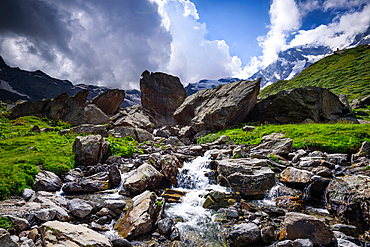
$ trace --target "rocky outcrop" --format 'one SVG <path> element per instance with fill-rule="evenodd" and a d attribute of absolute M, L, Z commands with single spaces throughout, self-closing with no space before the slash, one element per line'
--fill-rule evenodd
<path fill-rule="evenodd" d="M 128 177 L 124 183 L 124 185 L 125 189 L 135 194 L 138 194 L 143 192 L 148 189 L 155 188 L 159 185 L 163 177 L 163 175 L 156 170 L 153 166 L 147 163 L 145 163 L 142 165 L 137 169 L 131 172 Z"/>
<path fill-rule="evenodd" d="M 42 230 L 42 239 L 46 246 L 70 246 L 83 247 L 90 246 L 109 247 L 113 246 L 109 239 L 103 235 L 97 232 L 85 227 L 81 225 L 76 225 L 65 222 L 54 221 L 50 221 L 45 223 L 41 226 Z"/>
<path fill-rule="evenodd" d="M 341 116 L 349 112 L 346 106 L 340 102 L 339 97 L 333 94 L 327 89 L 309 86 L 281 91 L 276 94 L 270 96 L 258 103 L 257 103 L 247 119 L 250 121 L 254 121 L 274 123 L 280 123 L 284 124 L 289 123 L 301 123 L 308 119 L 310 119 L 315 122 L 324 122 L 338 119 Z"/>
<path fill-rule="evenodd" d="M 223 176 L 217 179 L 222 181 L 223 178 L 225 178 L 235 193 L 236 192 L 240 192 L 241 195 L 245 197 L 249 196 L 258 197 L 263 197 L 266 193 L 275 183 L 275 175 L 269 166 L 267 160 L 259 159 L 241 158 L 243 159 L 234 159 L 216 160 L 217 168 L 218 173 Z"/>
<path fill-rule="evenodd" d="M 62 119 L 64 121 L 69 123 L 73 125 L 89 124 L 100 125 L 112 123 L 108 116 L 104 113 L 96 106 L 92 104 L 89 104 L 84 107 L 78 108 L 74 110 L 69 114 Z"/>
<path fill-rule="evenodd" d="M 126 108 L 120 111 L 112 117 L 113 125 L 116 126 L 127 126 L 135 128 L 141 128 L 151 132 L 153 131 L 153 127 L 157 125 L 156 121 L 154 119 L 150 114 L 149 110 L 145 108 L 144 108 L 140 105 L 135 105 Z"/>
<path fill-rule="evenodd" d="M 327 209 L 332 213 L 340 218 L 344 222 L 348 224 L 355 225 L 359 230 L 361 232 L 368 230 L 370 226 L 370 197 L 369 193 L 370 187 L 370 178 L 367 176 L 359 176 L 346 176 L 333 179 L 329 184 L 326 191 Z"/>
<path fill-rule="evenodd" d="M 222 129 L 232 124 L 235 124 L 243 122 L 251 109 L 253 108 L 257 101 L 257 96 L 259 92 L 261 78 L 254 81 L 240 81 L 227 84 L 211 89 L 202 90 L 186 98 L 184 102 L 178 107 L 174 113 L 174 117 L 177 123 L 181 125 L 192 125 L 194 129 L 198 132 L 205 129 L 212 130 L 217 130 Z"/>
<path fill-rule="evenodd" d="M 32 186 L 33 190 L 38 191 L 46 191 L 53 192 L 58 191 L 60 190 L 62 186 L 62 182 L 60 178 L 56 175 L 53 173 L 49 171 L 42 171 L 36 175 L 34 184 Z"/>
<path fill-rule="evenodd" d="M 116 222 L 114 229 L 118 231 L 121 236 L 128 239 L 132 239 L 138 236 L 144 235 L 150 231 L 155 221 L 155 213 L 158 211 L 156 201 L 157 197 L 155 193 L 150 191 L 146 191 L 141 194 L 133 198 L 133 206 L 131 211 L 130 211 Z"/>
<path fill-rule="evenodd" d="M 88 103 L 93 104 L 94 104 L 106 114 L 108 115 L 112 115 L 117 112 L 120 108 L 120 106 L 123 101 L 125 97 L 125 90 L 114 89 L 113 90 L 109 90 L 102 93 L 95 97 Z"/>
<path fill-rule="evenodd" d="M 151 114 L 157 121 L 161 125 L 176 125 L 176 122 L 172 115 L 175 111 L 181 104 L 187 96 L 185 90 L 178 77 L 173 76 L 158 72 L 154 73 L 149 73 L 148 71 L 144 71 L 140 80 L 141 99 L 141 103 L 143 107 L 149 110 Z"/>
<path fill-rule="evenodd" d="M 101 162 L 105 154 L 107 153 L 110 143 L 106 138 L 104 138 L 100 135 L 90 135 L 88 136 L 77 136 L 73 144 L 73 152 L 76 156 L 76 160 L 82 165 L 95 165 Z"/>

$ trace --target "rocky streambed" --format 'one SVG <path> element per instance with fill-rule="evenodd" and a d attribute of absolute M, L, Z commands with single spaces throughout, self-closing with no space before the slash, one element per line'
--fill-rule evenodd
<path fill-rule="evenodd" d="M 1 229 L 0 246 L 280 246 L 370 246 L 370 211 L 369 144 L 365 141 L 357 154 L 328 154 L 320 151 L 292 150 L 292 140 L 277 133 L 262 137 L 262 143 L 256 147 L 233 145 L 225 135 L 212 143 L 200 145 L 186 143 L 186 138 L 180 141 L 178 136 L 185 133 L 164 128 L 154 131 L 155 137 L 135 130 L 135 136 L 141 139 L 141 152 L 130 158 L 112 156 L 102 163 L 107 147 L 106 139 L 99 135 L 91 135 L 76 138 L 74 150 L 82 165 L 59 177 L 49 172 L 38 173 L 33 189 L 24 189 L 22 196 L 0 202 L 0 212 L 2 216 L 11 220 L 15 227 L 9 232 Z M 113 133 L 119 135 L 123 133 L 122 129 Z M 124 131 L 132 131 L 128 126 Z"/>

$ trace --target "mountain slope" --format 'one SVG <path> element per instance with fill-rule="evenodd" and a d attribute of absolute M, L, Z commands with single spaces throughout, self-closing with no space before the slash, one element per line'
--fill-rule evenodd
<path fill-rule="evenodd" d="M 216 80 L 207 80 L 205 79 L 195 83 L 189 83 L 185 88 L 185 90 L 188 96 L 193 94 L 200 90 L 205 89 L 211 89 L 219 85 L 222 85 L 238 81 L 242 80 L 241 79 L 228 77 L 229 78 L 223 78 Z"/>
<path fill-rule="evenodd" d="M 361 45 L 357 47 L 335 52 L 335 54 L 326 57 L 316 62 L 305 69 L 291 80 L 281 80 L 261 90 L 259 96 L 263 98 L 282 90 L 307 86 L 314 86 L 326 88 L 337 94 L 343 94 L 347 95 L 348 100 L 352 100 L 356 98 L 360 98 L 370 94 L 370 45 Z"/>

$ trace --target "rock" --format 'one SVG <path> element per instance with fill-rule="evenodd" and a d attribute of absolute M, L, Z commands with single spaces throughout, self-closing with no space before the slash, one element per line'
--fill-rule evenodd
<path fill-rule="evenodd" d="M 293 247 L 312 247 L 314 246 L 313 242 L 309 239 L 297 239 L 293 241 L 292 246 Z"/>
<path fill-rule="evenodd" d="M 179 138 L 190 138 L 194 136 L 194 132 L 191 126 L 184 126 L 186 127 L 182 127 L 179 132 L 178 135 Z"/>
<path fill-rule="evenodd" d="M 104 138 L 100 135 L 89 135 L 87 136 L 77 136 L 73 144 L 73 152 L 76 156 L 78 162 L 83 165 L 95 165 L 101 162 L 104 156 L 108 150 L 110 143 L 107 139 Z"/>
<path fill-rule="evenodd" d="M 359 235 L 355 226 L 349 225 L 340 224 L 336 224 L 332 226 L 332 228 L 333 230 L 342 232 L 347 235 L 349 236 L 358 237 Z"/>
<path fill-rule="evenodd" d="M 50 221 L 54 219 L 57 213 L 55 209 L 51 208 L 47 209 L 43 209 L 35 213 L 35 217 L 42 221 L 47 222 L 45 221 Z"/>
<path fill-rule="evenodd" d="M 28 201 L 35 193 L 35 191 L 31 189 L 26 188 L 22 190 L 22 196 L 24 200 Z"/>
<path fill-rule="evenodd" d="M 311 182 L 311 178 L 313 175 L 312 173 L 305 170 L 302 170 L 291 167 L 289 167 L 285 169 L 280 175 L 281 176 L 280 181 L 285 183 L 302 184 L 307 184 Z"/>
<path fill-rule="evenodd" d="M 360 100 L 358 99 L 353 100 L 350 106 L 355 109 L 360 108 L 364 108 L 369 105 L 370 105 L 370 95 L 367 96 Z"/>
<path fill-rule="evenodd" d="M 311 172 L 315 174 L 316 175 L 324 177 L 330 177 L 328 178 L 332 177 L 332 172 L 329 168 L 322 166 L 318 166 L 320 167 L 316 167 L 311 170 Z"/>
<path fill-rule="evenodd" d="M 304 201 L 299 197 L 282 196 L 276 198 L 276 207 L 286 209 L 289 211 L 300 212 L 304 211 L 305 209 Z"/>
<path fill-rule="evenodd" d="M 173 222 L 174 223 L 172 219 L 168 218 L 165 218 L 158 221 L 158 229 L 160 233 L 160 234 L 165 235 L 169 234 L 172 226 L 173 226 Z"/>
<path fill-rule="evenodd" d="M 328 185 L 330 181 L 330 179 L 315 175 L 311 177 L 312 182 L 310 190 L 312 197 L 321 198 L 323 197 L 325 190 Z"/>
<path fill-rule="evenodd" d="M 360 247 L 360 246 L 355 244 L 350 241 L 340 238 L 338 238 L 337 241 L 337 247 Z"/>
<path fill-rule="evenodd" d="M 281 241 L 277 243 L 276 242 L 276 247 L 292 247 L 292 243 L 294 243 L 290 240 L 283 240 L 285 241 Z"/>
<path fill-rule="evenodd" d="M 121 182 L 121 173 L 117 165 L 110 165 L 108 166 L 109 178 L 110 182 L 112 185 L 113 186 L 119 186 Z"/>
<path fill-rule="evenodd" d="M 303 123 L 307 118 L 311 119 L 315 122 L 324 122 L 338 119 L 341 116 L 349 112 L 346 106 L 340 102 L 339 97 L 333 94 L 327 89 L 309 86 L 297 88 L 282 91 L 270 96 L 256 104 L 248 118 L 248 121 L 254 121 L 285 124 L 288 123 Z"/>
<path fill-rule="evenodd" d="M 67 173 L 62 175 L 62 180 L 64 183 L 71 182 L 76 182 L 81 178 L 83 177 L 83 174 L 80 168 L 76 168 L 69 170 Z"/>
<path fill-rule="evenodd" d="M 63 191 L 68 193 L 75 192 L 95 192 L 108 189 L 110 185 L 109 182 L 109 176 L 108 172 L 101 172 L 91 176 L 82 178 L 79 180 L 75 182 L 69 182 L 65 184 L 64 185 L 62 189 Z"/>
<path fill-rule="evenodd" d="M 352 108 L 350 106 L 347 98 L 346 95 L 338 95 L 340 102 L 344 105 L 345 105 L 349 112 L 350 113 L 352 113 Z"/>
<path fill-rule="evenodd" d="M 129 241 L 123 238 L 116 238 L 112 240 L 113 247 L 129 247 L 133 246 Z"/>
<path fill-rule="evenodd" d="M 30 131 L 29 129 L 29 132 L 40 133 L 41 133 L 41 131 L 39 127 L 40 126 L 34 125 Z"/>
<path fill-rule="evenodd" d="M 286 239 L 293 240 L 301 238 L 307 238 L 313 241 L 314 245 L 328 245 L 333 240 L 334 234 L 326 224 L 318 218 L 304 214 L 292 212 L 286 213 L 284 224 L 285 225 Z"/>
<path fill-rule="evenodd" d="M 239 214 L 237 210 L 235 209 L 229 208 L 225 210 L 225 216 L 228 218 L 232 218 L 237 219 L 239 218 Z"/>
<path fill-rule="evenodd" d="M 270 243 L 274 241 L 275 241 L 275 230 L 273 226 L 268 226 L 261 229 L 261 236 L 262 240 L 266 243 Z"/>
<path fill-rule="evenodd" d="M 164 175 L 171 183 L 172 185 L 177 186 L 177 176 L 179 173 L 179 168 L 183 167 L 182 166 L 182 165 L 176 156 L 167 154 L 167 155 L 162 156 L 159 162 L 161 164 L 161 168 Z"/>
<path fill-rule="evenodd" d="M 156 202 L 156 194 L 152 192 L 148 191 L 144 191 L 143 193 L 133 198 L 133 203 L 132 210 L 122 217 L 117 221 L 114 227 L 123 238 L 127 238 L 129 240 L 143 235 L 147 233 L 151 230 L 155 220 L 155 214 L 157 210 L 155 200 Z"/>
<path fill-rule="evenodd" d="M 370 143 L 366 141 L 364 141 L 361 146 L 360 151 L 359 149 L 358 153 L 354 154 L 352 158 L 352 160 L 355 160 L 359 158 L 359 157 L 363 157 L 370 158 Z"/>
<path fill-rule="evenodd" d="M 103 125 L 84 124 L 82 124 L 80 125 L 72 128 L 67 132 L 71 132 L 77 134 L 77 135 L 84 134 L 100 135 L 103 137 L 108 137 L 108 134 L 107 127 Z"/>
<path fill-rule="evenodd" d="M 252 150 L 267 150 L 271 153 L 273 153 L 277 155 L 286 155 L 292 152 L 293 150 L 293 140 L 289 138 L 285 138 L 284 134 L 278 133 L 272 133 L 272 134 L 265 136 L 263 136 L 261 140 L 261 144 L 253 148 Z"/>
<path fill-rule="evenodd" d="M 153 127 L 157 125 L 156 121 L 153 118 L 150 114 L 149 110 L 145 109 L 140 105 L 133 105 L 122 110 L 118 113 L 112 117 L 113 124 L 115 127 L 122 126 L 127 126 L 135 128 L 139 128 L 144 129 L 151 133 L 153 131 Z"/>
<path fill-rule="evenodd" d="M 65 116 L 63 120 L 72 124 L 73 125 L 91 124 L 95 125 L 99 125 L 110 124 L 111 122 L 110 118 L 96 106 L 92 104 L 89 104 L 84 107 L 78 108 L 77 108 L 69 114 Z"/>
<path fill-rule="evenodd" d="M 36 242 L 37 238 L 38 240 L 39 234 L 38 229 L 32 229 L 29 233 L 28 235 L 29 239 L 33 240 L 33 242 Z"/>
<path fill-rule="evenodd" d="M 89 228 L 95 231 L 109 231 L 109 229 L 95 222 L 91 222 Z"/>
<path fill-rule="evenodd" d="M 62 183 L 59 177 L 53 173 L 49 171 L 44 171 L 40 172 L 36 175 L 34 184 L 32 185 L 32 189 L 36 191 L 46 191 L 53 192 L 58 191 L 61 189 L 62 185 Z"/>
<path fill-rule="evenodd" d="M 244 158 L 246 154 L 244 150 L 244 147 L 240 146 L 239 146 L 233 149 L 233 158 Z"/>
<path fill-rule="evenodd" d="M 370 197 L 369 193 L 370 187 L 370 180 L 369 176 L 353 175 L 351 176 L 337 177 L 330 182 L 325 193 L 327 201 L 327 209 L 345 223 L 356 226 L 359 232 L 362 233 L 370 228 L 370 209 L 369 205 L 370 201 Z"/>
<path fill-rule="evenodd" d="M 156 129 L 154 133 L 155 136 L 157 137 L 161 137 L 168 138 L 170 136 L 170 132 L 166 130 L 160 129 Z"/>
<path fill-rule="evenodd" d="M 182 198 L 186 195 L 186 192 L 172 189 L 166 188 L 164 192 L 162 193 L 162 197 L 165 198 L 166 202 L 171 202 L 169 203 L 177 202 L 175 203 L 181 202 Z"/>
<path fill-rule="evenodd" d="M 130 174 L 124 183 L 124 185 L 125 189 L 135 194 L 138 194 L 143 192 L 148 189 L 156 188 L 160 183 L 163 177 L 163 175 L 156 170 L 153 166 L 147 163 L 145 163 L 132 172 Z"/>
<path fill-rule="evenodd" d="M 182 104 L 178 107 L 174 113 L 174 118 L 179 125 L 191 125 L 198 132 L 205 129 L 213 131 L 223 129 L 230 125 L 243 122 L 251 109 L 253 108 L 257 101 L 257 96 L 259 92 L 261 78 L 254 81 L 240 81 L 227 84 L 211 89 L 202 90 L 192 95 L 188 96 Z"/>
<path fill-rule="evenodd" d="M 247 125 L 243 127 L 242 130 L 248 132 L 252 132 L 257 128 L 253 126 L 249 126 Z"/>
<path fill-rule="evenodd" d="M 78 217 L 83 218 L 88 215 L 92 211 L 93 207 L 89 204 L 84 201 L 85 200 L 77 199 L 78 198 L 68 201 L 67 206 L 68 204 L 68 209 L 70 210 L 72 214 Z"/>
<path fill-rule="evenodd" d="M 230 233 L 227 235 L 227 239 L 231 247 L 235 247 L 233 246 L 239 247 L 244 246 L 251 245 L 257 242 L 261 237 L 261 232 L 258 226 L 253 223 L 241 223 L 243 224 L 234 225 L 231 229 Z"/>
<path fill-rule="evenodd" d="M 208 130 L 203 130 L 199 132 L 194 136 L 195 141 L 196 140 L 198 140 L 198 139 L 203 137 L 206 136 L 212 132 Z"/>
<path fill-rule="evenodd" d="M 171 232 L 170 237 L 171 241 L 181 240 L 180 239 L 180 233 L 179 229 L 175 226 L 173 225 L 171 229 Z"/>
<path fill-rule="evenodd" d="M 171 136 L 171 137 L 168 138 L 166 142 L 166 144 L 169 144 L 173 146 L 185 146 L 184 143 L 183 143 L 176 137 Z"/>
<path fill-rule="evenodd" d="M 186 92 L 178 77 L 173 76 L 158 72 L 154 73 L 149 73 L 148 71 L 144 71 L 140 80 L 141 102 L 143 108 L 147 108 L 151 113 L 160 125 L 177 125 L 173 115 L 175 111 L 187 97 Z"/>
<path fill-rule="evenodd" d="M 0 228 L 0 246 L 13 247 L 18 247 L 19 245 L 15 242 L 14 242 L 10 236 L 9 232 L 2 228 Z"/>
<path fill-rule="evenodd" d="M 112 115 L 120 109 L 120 106 L 123 101 L 125 97 L 125 90 L 114 89 L 113 90 L 109 90 L 105 91 L 92 99 L 89 103 L 94 104 L 99 108 L 106 114 L 108 115 Z"/>
<path fill-rule="evenodd" d="M 6 218 L 8 218 L 13 224 L 13 228 L 22 231 L 28 229 L 29 229 L 30 225 L 28 221 L 29 220 L 12 215 L 1 215 L 1 217 Z"/>
<path fill-rule="evenodd" d="M 42 233 L 43 242 L 48 246 L 90 246 L 109 247 L 113 246 L 109 239 L 103 235 L 88 228 L 80 225 L 75 225 L 65 222 L 54 221 L 50 221 L 45 223 L 41 226 L 43 234 Z"/>
<path fill-rule="evenodd" d="M 140 144 L 141 143 L 148 141 L 152 141 L 154 138 L 152 134 L 145 130 L 144 129 L 136 128 L 135 131 L 137 136 L 137 140 Z"/>
<path fill-rule="evenodd" d="M 228 143 L 231 139 L 229 136 L 223 135 L 218 138 L 218 139 L 211 143 L 211 145 L 218 145 Z"/>
<path fill-rule="evenodd" d="M 140 143 L 144 142 L 145 141 L 152 141 L 154 138 L 152 134 L 151 134 L 147 131 L 143 129 L 136 128 L 124 126 L 119 126 L 121 127 L 116 127 L 109 131 L 108 134 L 111 135 L 116 138 L 123 138 L 127 136 L 131 136 L 132 138 Z"/>
<path fill-rule="evenodd" d="M 225 177 L 232 188 L 234 192 L 240 192 L 241 196 L 245 197 L 249 196 L 258 197 L 263 197 L 267 191 L 275 184 L 275 174 L 268 165 L 267 160 L 256 159 L 246 158 L 240 159 L 232 159 L 218 160 L 216 161 L 218 173 Z"/>
<path fill-rule="evenodd" d="M 104 208 L 108 208 L 110 210 L 114 211 L 116 209 L 121 209 L 121 210 L 125 208 L 126 204 L 127 203 L 123 200 L 106 200 L 105 202 L 104 200 L 103 206 Z"/>

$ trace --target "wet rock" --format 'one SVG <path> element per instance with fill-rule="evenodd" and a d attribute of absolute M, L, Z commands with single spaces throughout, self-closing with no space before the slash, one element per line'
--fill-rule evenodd
<path fill-rule="evenodd" d="M 35 247 L 35 244 L 32 239 L 27 239 L 29 240 L 25 240 L 22 244 L 21 247 Z"/>
<path fill-rule="evenodd" d="M 73 152 L 76 156 L 78 162 L 83 165 L 95 165 L 101 162 L 104 156 L 108 150 L 110 143 L 106 138 L 104 138 L 100 135 L 89 135 L 87 136 L 77 136 L 73 144 Z"/>
<path fill-rule="evenodd" d="M 64 185 L 62 189 L 63 191 L 68 193 L 75 192 L 95 192 L 108 189 L 109 187 L 109 176 L 108 172 L 100 172 L 91 176 L 82 178 L 76 182 L 69 182 L 65 184 Z"/>
<path fill-rule="evenodd" d="M 370 212 L 369 208 L 370 198 L 369 192 L 370 188 L 370 178 L 367 176 L 353 175 L 349 176 L 339 177 L 331 180 L 326 191 L 327 209 L 332 213 L 341 219 L 342 222 L 356 226 L 361 234 L 370 227 Z"/>
<path fill-rule="evenodd" d="M 9 232 L 2 228 L 0 228 L 0 246 L 14 247 L 18 247 L 19 245 L 15 242 L 14 242 L 10 236 Z"/>
<path fill-rule="evenodd" d="M 291 167 L 287 167 L 280 175 L 281 176 L 280 181 L 283 182 L 288 183 L 303 184 L 307 184 L 311 182 L 311 178 L 313 175 L 312 173 L 305 170 L 302 170 Z"/>
<path fill-rule="evenodd" d="M 281 241 L 277 243 L 276 242 L 276 247 L 292 247 L 292 245 L 293 241 L 289 240 L 283 240 L 285 241 Z"/>
<path fill-rule="evenodd" d="M 133 246 L 129 241 L 123 238 L 116 238 L 112 240 L 113 247 L 129 247 Z"/>
<path fill-rule="evenodd" d="M 112 247 L 112 245 L 108 238 L 101 234 L 83 226 L 79 225 L 75 225 L 65 222 L 53 221 L 49 221 L 42 225 L 42 239 L 46 246 L 52 246 L 57 244 L 61 246 L 91 246 L 108 247 Z"/>
<path fill-rule="evenodd" d="M 154 192 L 146 191 L 141 194 L 133 198 L 133 206 L 131 211 L 117 221 L 114 227 L 123 238 L 132 239 L 145 234 L 151 230 L 155 220 L 155 214 L 157 210 L 155 200 L 156 202 L 156 196 Z"/>
<path fill-rule="evenodd" d="M 113 211 L 117 209 L 124 209 L 126 205 L 126 202 L 123 200 L 106 200 L 105 202 L 104 200 L 103 207 Z"/>
<path fill-rule="evenodd" d="M 89 228 L 95 231 L 109 231 L 109 229 L 95 222 L 91 222 L 90 225 L 90 227 Z"/>
<path fill-rule="evenodd" d="M 235 208 L 229 207 L 229 208 L 225 210 L 225 216 L 228 218 L 235 218 L 235 219 L 239 218 L 239 214 L 237 210 Z"/>
<path fill-rule="evenodd" d="M 292 247 L 312 247 L 314 246 L 313 242 L 309 239 L 297 239 L 292 242 Z"/>
<path fill-rule="evenodd" d="M 179 229 L 175 226 L 173 225 L 171 228 L 171 232 L 170 237 L 171 241 L 180 240 L 180 233 Z"/>
<path fill-rule="evenodd" d="M 34 184 L 32 185 L 32 189 L 36 191 L 47 191 L 52 192 L 59 191 L 62 186 L 62 183 L 59 177 L 53 173 L 49 171 L 43 171 L 41 172 L 40 172 L 36 175 Z"/>
<path fill-rule="evenodd" d="M 192 95 L 188 96 L 182 104 L 178 107 L 174 113 L 174 117 L 179 125 L 192 125 L 194 129 L 198 132 L 205 129 L 208 130 L 217 130 L 222 129 L 229 125 L 243 122 L 250 111 L 257 102 L 257 95 L 259 92 L 261 78 L 254 81 L 240 81 L 227 84 L 211 89 L 202 90 Z"/>
<path fill-rule="evenodd" d="M 266 243 L 270 243 L 274 241 L 275 241 L 275 230 L 273 226 L 268 226 L 261 229 L 261 236 L 262 240 Z"/>
<path fill-rule="evenodd" d="M 313 197 L 320 198 L 324 195 L 326 188 L 328 185 L 330 181 L 330 179 L 321 177 L 322 176 L 316 176 L 316 175 L 311 177 L 312 183 L 310 189 L 311 194 Z"/>
<path fill-rule="evenodd" d="M 279 155 L 286 155 L 292 152 L 293 148 L 292 143 L 293 145 L 293 140 L 289 138 L 285 138 L 285 135 L 281 133 L 272 133 L 272 134 L 265 136 L 263 136 L 261 140 L 261 144 L 253 148 L 252 150 L 267 150 L 271 153 L 273 153 Z"/>
<path fill-rule="evenodd" d="M 113 89 L 112 90 L 108 90 L 102 93 L 95 97 L 88 103 L 93 104 L 94 104 L 106 114 L 108 115 L 112 115 L 120 109 L 120 106 L 123 101 L 125 97 L 125 90 Z"/>
<path fill-rule="evenodd" d="M 171 189 L 166 188 L 162 195 L 163 198 L 165 198 L 166 202 L 171 202 L 169 203 L 177 202 L 175 203 L 181 202 L 182 198 L 186 195 L 186 192 L 177 190 Z"/>
<path fill-rule="evenodd" d="M 165 219 L 161 219 L 158 223 L 158 229 L 161 234 L 166 235 L 170 233 L 171 228 L 173 225 L 173 220 L 169 218 L 163 218 Z"/>
<path fill-rule="evenodd" d="M 304 211 L 305 209 L 304 201 L 299 197 L 292 197 L 286 196 L 282 196 L 277 198 L 276 199 L 276 205 L 277 207 L 289 210 L 289 211 L 300 212 Z"/>
<path fill-rule="evenodd" d="M 24 200 L 28 201 L 35 193 L 35 191 L 31 189 L 26 188 L 22 190 L 22 196 L 24 199 Z"/>
<path fill-rule="evenodd" d="M 163 175 L 156 170 L 153 166 L 147 163 L 145 163 L 135 170 L 131 172 L 129 177 L 128 177 L 124 183 L 124 188 L 129 191 L 135 194 L 138 194 L 143 192 L 147 189 L 156 188 L 160 183 L 163 177 Z"/>
<path fill-rule="evenodd" d="M 240 192 L 240 196 L 249 196 L 260 197 L 264 195 L 275 183 L 275 174 L 268 165 L 267 160 L 254 159 L 246 158 L 241 159 L 235 159 L 217 160 L 217 171 L 225 178 L 232 188 L 234 192 Z"/>
<path fill-rule="evenodd" d="M 119 186 L 121 182 L 121 174 L 120 170 L 119 170 L 117 165 L 109 165 L 108 168 L 109 176 L 109 180 L 113 187 L 114 186 Z"/>
<path fill-rule="evenodd" d="M 231 229 L 230 233 L 228 234 L 227 239 L 231 247 L 238 246 L 236 247 L 251 245 L 257 242 L 261 237 L 261 232 L 258 226 L 253 223 L 241 223 L 243 224 L 234 225 Z"/>
<path fill-rule="evenodd" d="M 163 173 L 167 179 L 171 182 L 172 185 L 177 186 L 177 176 L 179 173 L 179 168 L 183 167 L 182 166 L 180 162 L 177 158 L 176 156 L 167 154 L 167 155 L 162 156 L 159 162 L 161 164 L 161 168 Z"/>
<path fill-rule="evenodd" d="M 83 200 L 79 199 L 76 198 L 69 201 L 68 200 L 67 206 L 68 204 L 68 208 L 72 214 L 78 217 L 83 218 L 88 215 L 92 210 L 94 208 Z"/>
<path fill-rule="evenodd" d="M 285 226 L 286 238 L 290 240 L 294 240 L 300 238 L 307 238 L 313 241 L 314 245 L 318 245 L 319 244 L 324 245 L 328 245 L 332 240 L 334 234 L 326 224 L 318 218 L 304 214 L 292 212 L 286 213 L 284 224 Z"/>
<path fill-rule="evenodd" d="M 360 247 L 360 246 L 355 244 L 350 241 L 340 238 L 338 238 L 337 241 L 337 247 Z"/>

